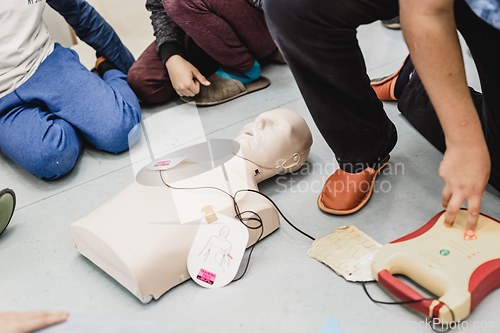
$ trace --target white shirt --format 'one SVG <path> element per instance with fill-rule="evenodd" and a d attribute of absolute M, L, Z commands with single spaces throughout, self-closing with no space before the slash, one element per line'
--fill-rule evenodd
<path fill-rule="evenodd" d="M 42 20 L 42 16 L 46 1 L 44 0 L 1 0 L 0 11 L 0 98 L 12 92 L 29 79 L 35 72 L 39 66 L 50 54 L 54 48 L 54 42 L 51 37 L 45 24 Z"/>

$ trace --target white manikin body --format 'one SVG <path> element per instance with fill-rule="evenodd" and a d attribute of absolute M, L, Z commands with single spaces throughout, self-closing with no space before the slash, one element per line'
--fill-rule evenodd
<path fill-rule="evenodd" d="M 144 168 L 138 175 L 136 181 L 92 213 L 71 225 L 71 237 L 78 251 L 110 275 L 146 304 L 153 298 L 157 299 L 168 290 L 190 277 L 187 270 L 187 257 L 202 217 L 201 209 L 210 204 L 215 212 L 229 216 L 235 216 L 232 199 L 220 191 L 212 189 L 191 190 L 171 189 L 163 184 L 159 172 Z M 258 190 L 258 183 L 279 173 L 294 171 L 300 168 L 307 159 L 312 141 L 310 130 L 301 116 L 290 110 L 278 109 L 261 114 L 254 122 L 245 126 L 235 140 L 240 144 L 239 151 L 223 165 L 188 178 L 178 176 L 184 172 L 197 167 L 204 163 L 181 163 L 169 170 L 161 171 L 164 181 L 172 186 L 188 188 L 210 186 L 220 188 L 232 194 L 241 189 Z M 263 238 L 279 228 L 279 217 L 277 211 L 267 199 L 255 193 L 243 192 L 236 196 L 240 211 L 253 211 L 259 214 L 264 224 Z M 261 229 L 249 230 L 250 235 L 248 246 L 257 242 Z"/>

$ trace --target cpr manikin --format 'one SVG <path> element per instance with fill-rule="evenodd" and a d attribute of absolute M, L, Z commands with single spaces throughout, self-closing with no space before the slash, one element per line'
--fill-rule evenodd
<path fill-rule="evenodd" d="M 260 114 L 255 121 L 245 126 L 235 139 L 238 149 L 230 153 L 231 157 L 219 165 L 210 161 L 212 167 L 188 177 L 178 177 L 179 174 L 199 166 L 204 163 L 180 163 L 170 170 L 156 171 L 143 168 L 133 183 L 92 213 L 71 225 L 71 237 L 77 250 L 114 278 L 142 301 L 147 303 L 153 298 L 157 299 L 166 291 L 189 278 L 187 267 L 187 257 L 202 218 L 202 208 L 212 206 L 214 213 L 234 217 L 235 213 L 232 199 L 222 192 L 212 189 L 185 190 L 169 188 L 163 182 L 178 188 L 217 187 L 232 194 L 241 189 L 258 190 L 258 183 L 279 173 L 297 171 L 307 159 L 312 142 L 310 130 L 302 117 L 293 111 L 285 109 L 277 109 Z M 263 238 L 279 228 L 279 217 L 277 211 L 268 200 L 256 193 L 240 192 L 236 198 L 240 211 L 250 210 L 259 214 L 263 222 Z M 249 229 L 249 240 L 247 246 L 254 244 L 261 234 L 261 229 Z M 226 231 L 222 229 L 218 246 L 222 246 Z M 215 240 L 212 244 L 207 244 L 208 255 Z"/>

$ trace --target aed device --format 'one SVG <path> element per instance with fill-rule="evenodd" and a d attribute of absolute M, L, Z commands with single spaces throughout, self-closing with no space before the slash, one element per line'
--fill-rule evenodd
<path fill-rule="evenodd" d="M 403 237 L 385 245 L 379 250 L 373 259 L 371 265 L 373 278 L 381 284 L 390 292 L 402 301 L 419 300 L 425 298 L 412 288 L 393 276 L 397 274 L 405 275 L 440 298 L 436 300 L 428 299 L 419 302 L 409 303 L 408 305 L 429 317 L 436 318 L 448 323 L 465 319 L 486 295 L 500 285 L 500 222 L 487 216 L 480 214 L 476 232 L 477 240 L 465 240 L 464 235 L 467 218 L 467 210 L 460 210 L 452 227 L 448 228 L 444 226 L 444 211 L 439 213 L 421 228 Z"/>

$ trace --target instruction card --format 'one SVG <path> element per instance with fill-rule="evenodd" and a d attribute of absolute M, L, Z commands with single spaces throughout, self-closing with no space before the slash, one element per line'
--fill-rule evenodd
<path fill-rule="evenodd" d="M 378 243 L 354 226 L 350 224 L 349 228 L 344 226 L 339 228 L 329 235 L 315 240 L 312 245 L 307 254 L 311 257 L 325 264 L 334 270 L 338 275 L 342 276 L 348 281 L 356 282 L 359 281 L 373 281 L 371 270 L 371 261 L 382 245 Z"/>

